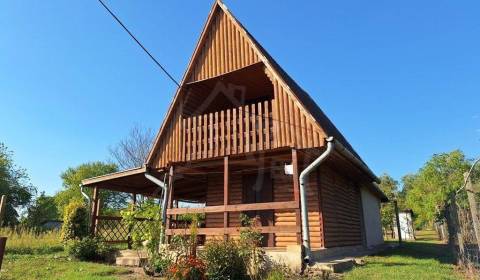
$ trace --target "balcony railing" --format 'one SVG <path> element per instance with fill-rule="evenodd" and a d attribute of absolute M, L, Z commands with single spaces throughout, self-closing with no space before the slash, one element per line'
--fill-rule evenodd
<path fill-rule="evenodd" d="M 236 108 L 190 117 L 183 120 L 186 160 L 193 160 L 265 150 L 273 147 L 273 125 L 272 118 L 271 101 L 265 101 Z"/>

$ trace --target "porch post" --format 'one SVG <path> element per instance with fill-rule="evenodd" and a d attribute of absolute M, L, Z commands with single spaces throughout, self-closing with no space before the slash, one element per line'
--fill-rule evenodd
<path fill-rule="evenodd" d="M 229 196 L 229 160 L 228 156 L 225 156 L 224 159 L 224 204 L 225 208 L 226 208 L 229 202 L 228 200 Z M 224 239 L 226 240 L 228 237 L 227 233 L 226 235 L 226 230 L 229 225 L 228 226 L 229 221 L 228 212 L 224 211 Z"/>
<path fill-rule="evenodd" d="M 172 208 L 173 187 L 173 184 L 174 170 L 172 165 L 169 170 L 169 176 L 167 188 L 167 202 L 166 207 L 167 205 L 167 210 Z M 169 230 L 171 221 L 171 215 L 167 215 L 165 223 L 165 232 L 167 232 Z M 165 235 L 166 239 L 167 239 L 167 243 L 169 243 L 170 237 Z"/>
<path fill-rule="evenodd" d="M 99 203 L 99 191 L 98 187 L 94 187 L 93 192 L 93 197 L 91 209 L 91 219 L 90 232 L 93 237 L 96 233 L 96 228 L 97 218 Z"/>
<path fill-rule="evenodd" d="M 292 154 L 293 178 L 293 186 L 294 200 L 296 203 L 297 207 L 295 210 L 296 226 L 297 228 L 301 228 L 300 204 L 299 180 L 298 163 L 298 158 L 297 151 L 294 147 L 292 150 Z M 297 232 L 296 236 L 297 244 L 300 245 L 302 244 L 301 237 L 301 232 Z"/>
<path fill-rule="evenodd" d="M 132 199 L 133 209 L 135 209 L 137 202 L 137 195 L 136 193 L 132 193 Z"/>

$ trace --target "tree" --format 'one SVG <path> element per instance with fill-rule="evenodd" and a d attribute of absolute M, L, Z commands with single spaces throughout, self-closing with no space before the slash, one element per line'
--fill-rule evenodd
<path fill-rule="evenodd" d="M 398 182 L 392 178 L 392 177 L 385 173 L 380 178 L 381 183 L 379 184 L 380 188 L 387 197 L 391 202 L 387 203 L 382 204 L 381 211 L 381 220 L 383 228 L 387 228 L 391 230 L 393 235 L 394 227 L 395 210 L 392 201 L 396 199 L 398 192 Z"/>
<path fill-rule="evenodd" d="M 80 185 L 82 180 L 119 171 L 117 165 L 112 163 L 106 163 L 97 161 L 83 164 L 73 168 L 69 168 L 60 175 L 63 181 L 63 190 L 59 192 L 55 195 L 55 201 L 60 215 L 63 216 L 65 207 L 72 201 L 83 202 L 84 199 L 80 191 Z M 100 191 L 100 198 L 104 204 L 105 207 L 117 209 L 123 207 L 127 202 L 127 194 L 105 190 Z M 85 188 L 85 192 L 91 196 L 93 191 L 89 188 Z"/>
<path fill-rule="evenodd" d="M 25 224 L 30 227 L 38 227 L 42 225 L 44 221 L 50 220 L 54 220 L 58 219 L 58 211 L 57 207 L 55 203 L 55 198 L 52 196 L 47 196 L 43 191 L 28 208 L 27 211 L 27 215 L 25 219 Z"/>
<path fill-rule="evenodd" d="M 150 150 L 153 140 L 153 134 L 151 129 L 147 128 L 137 125 L 135 125 L 130 131 L 128 135 L 113 147 L 109 148 L 111 156 L 121 169 L 128 169 L 138 167 L 140 167 L 144 164 Z"/>
<path fill-rule="evenodd" d="M 442 221 L 445 217 L 445 207 L 448 202 L 450 196 L 459 188 L 463 185 L 464 178 L 463 175 L 470 167 L 470 163 L 461 150 L 455 150 L 449 153 L 434 154 L 416 174 L 404 178 L 404 184 L 408 189 L 406 196 L 406 205 L 413 210 L 416 215 L 415 223 L 417 227 L 421 227 L 431 225 L 436 221 Z"/>
<path fill-rule="evenodd" d="M 20 207 L 24 207 L 30 203 L 33 196 L 36 192 L 36 188 L 30 183 L 26 170 L 15 165 L 12 158 L 12 153 L 4 144 L 0 142 L 0 195 L 6 195 L 7 203 L 5 210 L 5 214 L 3 224 L 12 225 L 19 223 L 19 214 L 16 210 Z"/>

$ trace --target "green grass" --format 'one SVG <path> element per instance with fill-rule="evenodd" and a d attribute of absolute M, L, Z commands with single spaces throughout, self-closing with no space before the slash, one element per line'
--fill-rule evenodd
<path fill-rule="evenodd" d="M 99 279 L 106 280 L 123 278 L 129 276 L 130 271 L 126 269 L 99 263 L 84 262 L 73 260 L 67 256 L 60 241 L 60 235 L 58 231 L 53 231 L 42 233 L 36 233 L 35 231 L 26 229 L 14 229 L 2 228 L 0 231 L 0 236 L 7 236 L 7 243 L 6 252 L 0 273 L 0 279 L 16 279 L 35 280 L 40 279 L 44 280 L 63 279 L 82 279 L 95 280 Z"/>
<path fill-rule="evenodd" d="M 33 280 L 39 279 L 46 280 L 63 279 L 67 280 L 72 279 L 104 280 L 117 279 L 130 273 L 128 270 L 103 264 L 87 262 L 82 262 L 73 260 L 62 254 L 58 255 L 51 254 L 47 255 L 7 255 L 2 266 L 2 270 L 0 275 L 0 279 L 4 280 L 17 279 Z"/>
<path fill-rule="evenodd" d="M 70 259 L 64 252 L 59 240 L 58 232 L 52 232 L 38 235 L 30 231 L 15 232 L 2 229 L 0 235 L 8 235 L 7 246 L 7 251 L 0 274 L 0 279 L 23 279 L 27 280 L 40 279 L 44 280 L 63 279 L 107 280 L 112 279 L 147 279 L 138 275 L 134 275 L 127 269 L 99 263 L 83 262 Z M 343 274 L 343 279 L 347 280 L 370 279 L 427 279 L 431 280 L 442 279 L 462 279 L 462 275 L 455 271 L 452 256 L 446 246 L 438 242 L 434 232 L 418 232 L 416 242 L 406 242 L 403 247 L 390 250 L 378 255 L 365 258 L 366 264 L 355 268 Z"/>
<path fill-rule="evenodd" d="M 365 258 L 366 264 L 363 266 L 356 267 L 344 275 L 344 280 L 373 279 L 428 279 L 432 280 L 441 279 L 462 279 L 462 275 L 455 271 L 455 267 L 453 264 L 453 257 L 446 245 L 436 240 L 435 232 L 419 232 L 417 235 L 417 241 L 409 242 L 405 242 L 402 247 L 393 249 L 377 255 Z"/>
<path fill-rule="evenodd" d="M 0 236 L 7 236 L 6 254 L 46 254 L 59 252 L 63 251 L 63 247 L 60 241 L 60 235 L 58 231 L 52 231 L 40 233 L 30 229 L 16 228 L 17 229 L 7 228 L 0 228 Z"/>

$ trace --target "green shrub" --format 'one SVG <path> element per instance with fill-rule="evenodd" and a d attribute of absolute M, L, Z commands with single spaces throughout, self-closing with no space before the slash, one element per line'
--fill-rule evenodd
<path fill-rule="evenodd" d="M 263 237 L 257 226 L 259 223 L 258 216 L 252 219 L 242 213 L 240 216 L 241 223 L 244 228 L 240 230 L 239 253 L 247 267 L 247 271 L 250 276 L 252 280 L 256 280 L 261 279 L 265 274 L 267 270 L 267 259 L 266 255 L 264 251 L 261 247 Z"/>
<path fill-rule="evenodd" d="M 168 252 L 162 253 L 164 252 L 160 252 L 160 253 L 152 255 L 149 259 L 147 264 L 144 267 L 144 272 L 148 275 L 152 276 L 156 275 L 161 276 L 165 276 L 168 269 L 172 264 L 173 262 L 171 256 Z"/>
<path fill-rule="evenodd" d="M 87 209 L 83 203 L 75 201 L 72 201 L 65 209 L 63 220 L 63 223 L 61 231 L 61 237 L 64 242 L 75 239 L 81 239 L 88 236 L 88 213 Z"/>
<path fill-rule="evenodd" d="M 204 262 L 200 259 L 192 255 L 191 256 L 185 257 L 180 258 L 176 263 L 174 263 L 169 267 L 167 275 L 167 279 L 172 280 L 206 280 L 206 276 L 205 271 L 206 270 Z"/>
<path fill-rule="evenodd" d="M 97 238 L 85 237 L 87 238 L 80 239 L 70 240 L 66 246 L 68 254 L 73 257 L 80 260 L 89 261 L 105 260 L 108 256 L 108 254 L 113 250 L 109 246 Z"/>
<path fill-rule="evenodd" d="M 240 253 L 240 248 L 236 242 L 229 240 L 230 241 L 213 242 L 207 243 L 204 249 L 201 253 L 202 258 L 206 264 L 206 275 L 209 280 L 240 280 L 247 279 L 247 268 L 243 259 Z"/>

